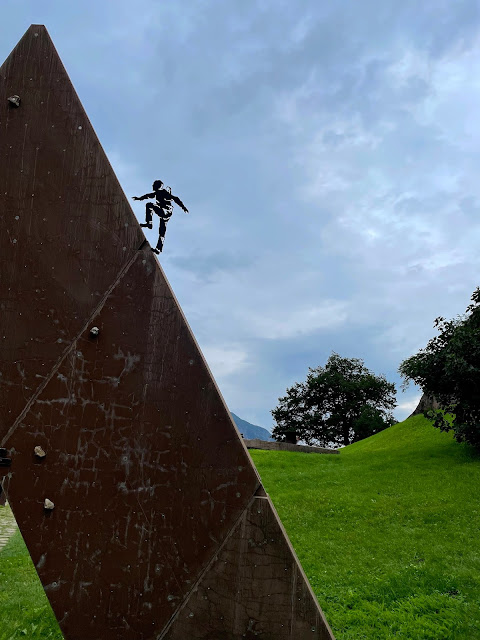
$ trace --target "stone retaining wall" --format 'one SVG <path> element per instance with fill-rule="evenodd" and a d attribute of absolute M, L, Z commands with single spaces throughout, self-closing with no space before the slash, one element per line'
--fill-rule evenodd
<path fill-rule="evenodd" d="M 283 451 L 288 451 L 309 453 L 328 454 L 337 454 L 340 452 L 334 449 L 319 447 L 305 445 L 293 444 L 281 442 L 269 441 L 265 441 L 258 439 L 244 439 L 244 442 L 248 449 L 276 450 Z"/>

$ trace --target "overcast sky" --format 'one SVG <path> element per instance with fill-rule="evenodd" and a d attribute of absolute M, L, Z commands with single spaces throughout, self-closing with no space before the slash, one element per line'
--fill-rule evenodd
<path fill-rule="evenodd" d="M 127 195 L 148 193 L 155 178 L 164 180 L 190 209 L 188 217 L 178 208 L 169 223 L 161 263 L 231 410 L 247 420 L 271 429 L 271 410 L 289 385 L 305 378 L 308 368 L 324 364 L 331 352 L 363 359 L 367 367 L 397 384 L 399 405 L 394 414 L 401 420 L 412 411 L 421 394 L 415 387 L 401 393 L 398 363 L 424 346 L 435 333 L 433 322 L 438 315 L 450 317 L 463 313 L 480 278 L 480 3 L 476 0 L 325 0 L 161 0 L 86 0 L 80 1 L 2 0 L 0 27 L 0 59 L 7 55 L 31 23 L 45 23 Z M 145 203 L 132 203 L 140 219 Z M 155 243 L 155 229 L 147 237 Z"/>

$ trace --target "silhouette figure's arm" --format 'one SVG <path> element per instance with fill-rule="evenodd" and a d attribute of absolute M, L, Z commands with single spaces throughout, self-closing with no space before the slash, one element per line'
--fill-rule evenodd
<path fill-rule="evenodd" d="M 145 194 L 139 197 L 133 197 L 134 200 L 141 200 L 150 199 L 155 197 L 155 192 L 152 193 L 146 194 Z"/>
<path fill-rule="evenodd" d="M 171 197 L 174 202 L 179 206 L 187 213 L 188 213 L 188 210 L 180 199 L 176 196 L 172 195 Z"/>

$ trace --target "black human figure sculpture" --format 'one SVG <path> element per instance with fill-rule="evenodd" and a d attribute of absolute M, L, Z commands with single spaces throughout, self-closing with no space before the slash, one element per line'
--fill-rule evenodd
<path fill-rule="evenodd" d="M 146 222 L 139 225 L 146 228 L 152 229 L 152 212 L 154 212 L 160 217 L 159 234 L 158 242 L 156 247 L 151 250 L 158 254 L 163 250 L 164 241 L 166 230 L 166 224 L 173 214 L 173 202 L 182 208 L 186 214 L 188 210 L 179 198 L 171 193 L 170 187 L 164 188 L 164 183 L 160 180 L 155 180 L 152 186 L 154 192 L 145 194 L 139 197 L 133 197 L 134 200 L 156 199 L 156 204 L 151 202 L 147 203 L 145 212 Z"/>

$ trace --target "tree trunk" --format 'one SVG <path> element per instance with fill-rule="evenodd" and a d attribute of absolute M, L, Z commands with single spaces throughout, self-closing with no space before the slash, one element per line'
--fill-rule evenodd
<path fill-rule="evenodd" d="M 293 444 L 297 444 L 297 436 L 296 431 L 286 431 L 285 434 L 285 442 L 288 443 Z"/>
<path fill-rule="evenodd" d="M 420 414 L 423 414 L 425 410 L 432 409 L 438 409 L 439 407 L 438 403 L 434 396 L 429 396 L 426 394 L 424 392 L 416 408 L 409 417 Z"/>

